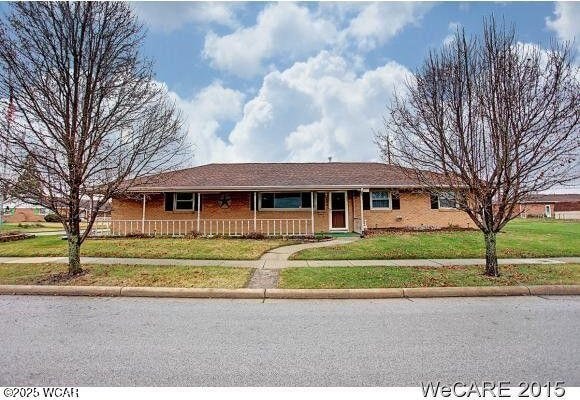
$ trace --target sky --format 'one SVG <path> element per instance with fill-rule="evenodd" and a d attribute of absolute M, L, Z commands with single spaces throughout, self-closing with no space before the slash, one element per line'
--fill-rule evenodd
<path fill-rule="evenodd" d="M 329 156 L 335 161 L 380 161 L 380 156 L 373 140 L 373 131 L 381 129 L 386 109 L 393 92 L 422 62 L 429 50 L 441 47 L 460 26 L 469 34 L 479 33 L 484 17 L 494 16 L 516 26 L 520 41 L 546 46 L 551 38 L 572 39 L 579 34 L 580 3 L 519 2 L 515 3 L 414 3 L 408 2 L 388 3 L 188 3 L 148 2 L 131 4 L 149 31 L 142 52 L 154 61 L 155 78 L 164 83 L 183 112 L 190 141 L 193 145 L 193 165 L 216 162 L 305 161 L 327 161 Z"/>
<path fill-rule="evenodd" d="M 358 3 L 310 2 L 306 3 L 156 2 L 136 2 L 131 4 L 148 31 L 142 53 L 153 61 L 156 79 L 165 84 L 183 113 L 189 140 L 193 145 L 192 166 L 213 162 L 288 161 L 342 161 L 380 161 L 380 156 L 372 134 L 380 128 L 392 94 L 423 61 L 429 50 L 441 47 L 459 27 L 464 27 L 469 35 L 480 32 L 483 19 L 492 15 L 515 25 L 521 42 L 546 46 L 551 38 L 570 40 L 580 36 L 580 3 L 526 2 L 468 2 L 428 3 L 406 2 Z"/>

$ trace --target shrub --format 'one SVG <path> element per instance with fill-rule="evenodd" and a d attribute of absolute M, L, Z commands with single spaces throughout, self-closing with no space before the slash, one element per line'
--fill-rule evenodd
<path fill-rule="evenodd" d="M 60 222 L 60 221 L 59 217 L 55 214 L 50 213 L 52 214 L 47 214 L 44 218 L 46 222 Z"/>
<path fill-rule="evenodd" d="M 324 240 L 326 237 L 326 236 L 323 232 L 319 232 L 315 234 L 314 237 L 315 240 L 320 241 Z"/>
<path fill-rule="evenodd" d="M 266 239 L 266 235 L 260 232 L 249 232 L 245 234 L 244 233 L 243 238 L 248 239 L 254 239 L 259 240 Z"/>

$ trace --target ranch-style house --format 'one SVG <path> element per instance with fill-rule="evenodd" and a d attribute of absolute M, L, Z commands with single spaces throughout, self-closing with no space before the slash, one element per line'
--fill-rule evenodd
<path fill-rule="evenodd" d="M 211 164 L 155 175 L 130 187 L 128 196 L 112 200 L 111 218 L 103 232 L 113 235 L 143 234 L 148 235 L 185 235 L 189 234 L 239 236 L 257 233 L 268 236 L 301 236 L 324 232 L 362 232 L 368 229 L 395 228 L 420 229 L 433 229 L 453 227 L 470 228 L 473 224 L 465 213 L 456 209 L 454 195 L 443 188 L 439 196 L 431 196 L 421 190 L 421 186 L 400 168 L 382 163 L 364 162 L 330 162 L 326 163 L 233 163 Z M 97 224 L 95 232 L 100 232 Z"/>

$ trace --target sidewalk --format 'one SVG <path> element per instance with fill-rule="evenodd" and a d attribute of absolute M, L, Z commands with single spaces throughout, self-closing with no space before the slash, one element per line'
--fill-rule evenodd
<path fill-rule="evenodd" d="M 166 259 L 120 258 L 81 257 L 81 262 L 87 264 L 113 264 L 130 265 L 134 264 L 147 265 L 169 265 L 202 266 L 247 267 L 262 269 L 279 269 L 293 267 L 340 267 L 363 266 L 412 266 L 437 267 L 454 265 L 458 266 L 485 265 L 485 259 L 413 259 L 391 260 L 280 260 L 271 259 L 251 260 L 200 260 Z M 507 258 L 499 260 L 499 264 L 553 264 L 580 263 L 580 257 L 556 257 L 554 258 Z M 68 259 L 64 257 L 0 257 L 0 263 L 68 263 Z"/>

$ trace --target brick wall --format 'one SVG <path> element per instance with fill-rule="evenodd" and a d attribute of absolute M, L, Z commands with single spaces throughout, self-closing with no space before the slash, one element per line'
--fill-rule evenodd
<path fill-rule="evenodd" d="M 401 192 L 400 197 L 401 210 L 364 210 L 364 217 L 368 228 L 417 228 L 422 229 L 447 227 L 451 225 L 463 227 L 474 227 L 473 223 L 465 213 L 457 210 L 430 210 L 430 195 Z M 222 194 L 202 194 L 202 207 L 200 219 L 204 220 L 234 220 L 239 219 L 253 220 L 254 213 L 250 208 L 250 201 L 253 201 L 252 193 L 244 192 L 228 193 L 231 199 L 231 204 L 229 208 L 220 208 L 218 202 Z M 147 196 L 145 220 L 165 220 L 196 221 L 198 212 L 186 211 L 164 211 L 164 196 L 160 194 Z M 113 220 L 142 220 L 142 200 L 120 199 L 113 199 L 111 216 Z M 257 219 L 306 219 L 310 221 L 312 211 L 308 210 L 302 211 L 257 211 Z M 347 196 L 348 212 L 348 230 L 354 230 L 360 217 L 360 193 L 356 191 L 349 191 Z M 324 211 L 314 211 L 315 232 L 325 232 L 329 230 L 329 198 L 328 193 L 325 197 L 325 204 Z"/>
<path fill-rule="evenodd" d="M 560 203 L 555 203 L 554 207 L 554 211 L 561 212 L 576 211 L 580 211 L 580 202 L 558 202 Z"/>
<path fill-rule="evenodd" d="M 10 223 L 29 222 L 44 222 L 44 216 L 39 214 L 35 213 L 34 209 L 30 208 L 16 208 L 13 214 L 4 214 L 3 218 L 4 222 Z"/>
<path fill-rule="evenodd" d="M 367 228 L 405 228 L 418 229 L 445 228 L 451 226 L 457 226 L 463 228 L 474 228 L 475 226 L 473 222 L 466 213 L 453 209 L 431 209 L 429 194 L 406 192 L 400 192 L 400 210 L 364 210 L 364 218 L 366 222 Z M 357 218 L 360 214 L 360 196 L 355 196 L 355 214 Z"/>
<path fill-rule="evenodd" d="M 523 215 L 529 217 L 545 217 L 545 206 L 550 204 L 551 208 L 551 213 L 554 218 L 554 203 L 529 203 L 520 205 L 523 211 Z"/>

